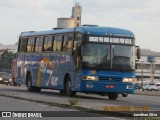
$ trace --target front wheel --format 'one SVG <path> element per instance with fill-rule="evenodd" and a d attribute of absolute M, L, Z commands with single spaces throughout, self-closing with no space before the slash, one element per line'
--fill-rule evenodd
<path fill-rule="evenodd" d="M 111 100 L 116 100 L 118 97 L 118 93 L 108 93 L 108 98 Z"/>
<path fill-rule="evenodd" d="M 76 92 L 71 90 L 71 81 L 69 75 L 66 79 L 65 88 L 65 92 L 67 96 L 72 97 L 76 95 Z"/>

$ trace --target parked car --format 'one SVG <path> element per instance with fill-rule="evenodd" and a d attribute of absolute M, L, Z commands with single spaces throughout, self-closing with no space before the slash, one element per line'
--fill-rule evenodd
<path fill-rule="evenodd" d="M 151 83 L 153 84 L 149 84 L 148 90 L 153 91 L 151 90 L 158 91 L 160 90 L 160 84 L 156 83 Z"/>
<path fill-rule="evenodd" d="M 4 84 L 8 85 L 8 84 L 12 85 L 12 79 L 10 75 L 8 73 L 4 72 L 0 72 L 0 84 Z"/>
<path fill-rule="evenodd" d="M 148 91 L 149 84 L 146 84 L 142 86 L 142 89 L 143 91 L 146 90 Z"/>
<path fill-rule="evenodd" d="M 140 90 L 141 89 L 141 85 L 137 83 L 136 82 L 135 87 L 136 91 L 137 89 Z"/>
<path fill-rule="evenodd" d="M 159 91 L 160 91 L 160 83 L 156 83 L 156 90 Z"/>

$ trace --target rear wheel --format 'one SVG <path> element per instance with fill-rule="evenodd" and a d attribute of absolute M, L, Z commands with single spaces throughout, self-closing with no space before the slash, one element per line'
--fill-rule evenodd
<path fill-rule="evenodd" d="M 76 92 L 71 90 L 71 81 L 70 76 L 67 76 L 65 80 L 66 82 L 65 81 L 65 85 L 64 89 L 65 87 L 65 92 L 67 96 L 72 97 L 76 95 Z"/>
<path fill-rule="evenodd" d="M 30 92 L 40 92 L 41 90 L 41 88 L 32 86 L 32 78 L 31 74 L 28 74 L 27 79 L 27 90 Z"/>
<path fill-rule="evenodd" d="M 111 100 L 116 100 L 118 97 L 118 93 L 108 93 L 108 98 Z"/>
<path fill-rule="evenodd" d="M 63 95 L 65 95 L 66 94 L 64 90 L 60 90 L 60 94 Z"/>

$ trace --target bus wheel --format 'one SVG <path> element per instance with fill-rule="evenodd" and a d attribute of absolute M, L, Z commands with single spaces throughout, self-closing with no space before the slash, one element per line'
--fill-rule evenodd
<path fill-rule="evenodd" d="M 129 95 L 126 93 L 122 93 L 122 97 L 127 97 Z"/>
<path fill-rule="evenodd" d="M 118 97 L 118 93 L 108 93 L 108 98 L 111 100 L 116 100 Z"/>
<path fill-rule="evenodd" d="M 32 85 L 32 78 L 31 74 L 28 74 L 27 79 L 27 89 L 29 92 L 33 92 L 34 90 L 34 89 Z"/>
<path fill-rule="evenodd" d="M 64 90 L 60 90 L 60 94 L 63 95 L 65 95 L 66 94 Z"/>
<path fill-rule="evenodd" d="M 41 88 L 32 86 L 32 77 L 30 73 L 27 77 L 27 88 L 29 92 L 40 92 L 41 90 Z"/>
<path fill-rule="evenodd" d="M 72 97 L 76 95 L 76 92 L 72 91 L 71 90 L 71 81 L 69 75 L 66 79 L 65 87 L 65 91 L 67 96 Z"/>

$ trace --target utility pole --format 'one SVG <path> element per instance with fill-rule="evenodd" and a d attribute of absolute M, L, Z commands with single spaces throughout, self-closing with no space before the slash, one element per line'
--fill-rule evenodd
<path fill-rule="evenodd" d="M 155 65 L 155 61 L 152 61 L 151 64 L 151 69 L 150 74 L 151 72 L 150 78 L 151 82 L 154 82 L 154 77 Z"/>
<path fill-rule="evenodd" d="M 141 88 L 143 85 L 143 70 L 144 66 L 143 62 L 145 61 L 141 61 L 142 73 L 141 71 L 142 74 L 141 76 L 142 78 L 141 77 L 142 81 Z"/>

